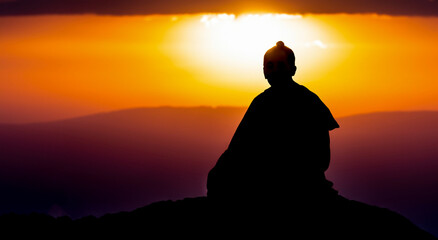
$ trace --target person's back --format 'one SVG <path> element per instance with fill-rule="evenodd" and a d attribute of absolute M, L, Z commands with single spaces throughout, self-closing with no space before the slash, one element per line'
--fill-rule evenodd
<path fill-rule="evenodd" d="M 267 78 L 272 86 L 256 97 L 251 104 L 235 133 L 228 148 L 220 158 L 215 166 L 210 172 L 208 178 L 208 196 L 212 199 L 243 199 L 253 201 L 264 201 L 275 196 L 286 201 L 293 200 L 290 198 L 307 196 L 312 198 L 319 195 L 336 193 L 331 187 L 331 183 L 325 179 L 324 172 L 328 167 L 330 159 L 330 143 L 328 131 L 338 127 L 329 110 L 316 95 L 304 87 L 294 82 L 290 76 L 283 81 L 274 83 L 279 80 L 269 76 L 269 72 Z M 270 64 L 265 55 L 265 67 Z"/>
<path fill-rule="evenodd" d="M 363 239 L 380 238 L 436 239 L 433 236 L 423 231 L 401 216 L 388 210 L 347 199 L 337 194 L 329 181 L 325 179 L 324 173 L 330 163 L 330 144 L 329 131 L 339 126 L 324 103 L 313 93 L 306 88 L 294 82 L 292 78 L 295 72 L 293 52 L 278 42 L 277 46 L 265 53 L 264 74 L 272 86 L 254 99 L 237 129 L 228 148 L 221 156 L 207 178 L 207 194 L 208 212 L 211 218 L 204 221 L 212 226 L 215 234 L 219 233 L 227 237 L 231 234 L 235 236 L 281 238 L 287 237 L 303 239 L 326 238 L 348 239 L 355 238 Z"/>

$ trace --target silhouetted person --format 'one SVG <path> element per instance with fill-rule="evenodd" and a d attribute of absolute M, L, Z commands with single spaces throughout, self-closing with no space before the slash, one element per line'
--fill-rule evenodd
<path fill-rule="evenodd" d="M 236 200 L 247 202 L 263 203 L 271 200 L 288 202 L 295 201 L 306 202 L 313 199 L 326 199 L 337 195 L 336 191 L 332 189 L 332 183 L 326 180 L 324 173 L 328 168 L 330 161 L 330 144 L 329 131 L 339 127 L 329 110 L 318 96 L 303 86 L 296 83 L 292 78 L 296 73 L 295 56 L 292 50 L 279 41 L 275 46 L 267 51 L 264 56 L 264 75 L 271 86 L 253 100 L 237 129 L 226 151 L 221 155 L 214 168 L 209 172 L 207 186 L 209 199 L 225 202 L 236 202 Z"/>

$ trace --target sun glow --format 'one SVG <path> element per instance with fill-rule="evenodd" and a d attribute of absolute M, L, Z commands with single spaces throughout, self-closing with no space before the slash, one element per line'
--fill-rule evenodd
<path fill-rule="evenodd" d="M 260 58 L 266 50 L 274 45 L 277 40 L 284 39 L 290 39 L 297 40 L 297 34 L 293 31 L 287 31 L 285 27 L 285 23 L 296 19 L 300 19 L 301 15 L 269 14 L 260 15 L 256 14 L 247 14 L 236 18 L 235 15 L 220 14 L 218 15 L 204 15 L 200 21 L 206 26 L 206 31 L 210 38 L 206 42 L 217 48 L 206 48 L 206 54 L 211 55 L 212 51 L 219 50 L 221 60 L 230 63 L 230 65 L 235 65 L 234 61 L 243 62 L 248 62 L 255 58 L 260 64 Z M 295 31 L 299 31 L 297 28 Z"/>
<path fill-rule="evenodd" d="M 297 61 L 303 66 L 310 66 L 321 62 L 326 55 L 320 51 L 326 49 L 330 46 L 323 39 L 330 40 L 328 34 L 320 30 L 316 24 L 309 20 L 303 21 L 303 16 L 286 14 L 243 14 L 237 16 L 233 14 L 205 14 L 200 17 L 198 22 L 187 23 L 183 31 L 174 34 L 171 38 L 177 38 L 182 42 L 196 43 L 191 45 L 179 45 L 175 52 L 179 53 L 179 59 L 175 62 L 184 62 L 180 60 L 189 56 L 194 60 L 182 67 L 196 66 L 200 69 L 208 70 L 208 75 L 215 71 L 220 71 L 222 84 L 244 87 L 251 89 L 265 87 L 267 82 L 263 79 L 262 68 L 263 56 L 266 50 L 274 46 L 276 42 L 280 40 L 293 49 L 297 57 Z M 235 79 L 236 74 L 242 76 L 240 79 Z"/>

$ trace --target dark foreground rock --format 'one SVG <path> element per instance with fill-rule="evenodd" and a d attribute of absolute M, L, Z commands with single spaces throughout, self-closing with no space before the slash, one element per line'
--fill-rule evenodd
<path fill-rule="evenodd" d="M 157 202 L 130 212 L 124 212 L 105 215 L 99 218 L 91 216 L 73 220 L 68 217 L 55 218 L 42 214 L 19 215 L 15 214 L 8 214 L 0 217 L 0 228 L 3 234 L 11 233 L 16 238 L 23 236 L 28 236 L 63 239 L 67 238 L 112 237 L 117 236 L 123 239 L 157 237 L 163 238 L 186 237 L 196 238 L 237 237 L 245 238 L 262 236 L 271 238 L 328 239 L 437 239 L 416 226 L 402 216 L 390 210 L 369 205 L 340 197 L 337 201 L 329 203 L 313 204 L 312 208 L 307 204 L 291 206 L 273 202 L 268 205 L 243 204 L 239 203 L 223 205 L 212 202 L 205 197 L 198 197 L 175 201 L 165 201 Z"/>

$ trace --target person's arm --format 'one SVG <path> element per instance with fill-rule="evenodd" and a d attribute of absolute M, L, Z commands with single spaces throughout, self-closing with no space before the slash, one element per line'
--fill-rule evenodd
<path fill-rule="evenodd" d="M 320 166 L 323 171 L 325 171 L 328 169 L 330 162 L 331 157 L 330 144 L 330 138 L 329 131 L 323 131 L 325 132 L 321 134 L 323 135 L 322 140 L 323 141 L 321 149 L 321 158 Z"/>
<path fill-rule="evenodd" d="M 311 159 L 313 159 L 313 167 L 323 172 L 327 170 L 329 166 L 331 157 L 330 146 L 330 140 L 329 131 L 325 130 L 320 130 L 313 133 L 308 152 L 310 160 Z"/>
<path fill-rule="evenodd" d="M 254 137 L 257 133 L 257 129 L 256 124 L 260 121 L 260 117 L 258 113 L 260 110 L 260 98 L 258 95 L 252 102 L 248 108 L 245 114 L 237 128 L 231 140 L 229 145 L 229 149 L 238 148 L 243 146 L 241 145 L 249 145 L 250 141 L 254 140 Z"/>
<path fill-rule="evenodd" d="M 339 128 L 339 125 L 334 118 L 329 109 L 321 100 L 315 93 L 313 95 L 318 106 L 317 108 L 319 112 L 320 123 L 319 125 L 322 129 L 318 130 L 318 135 L 317 139 L 320 139 L 318 145 L 319 152 L 317 157 L 321 160 L 318 162 L 318 167 L 324 171 L 328 169 L 330 162 L 331 157 L 330 142 L 330 136 L 329 131 L 336 129 L 334 128 Z"/>

